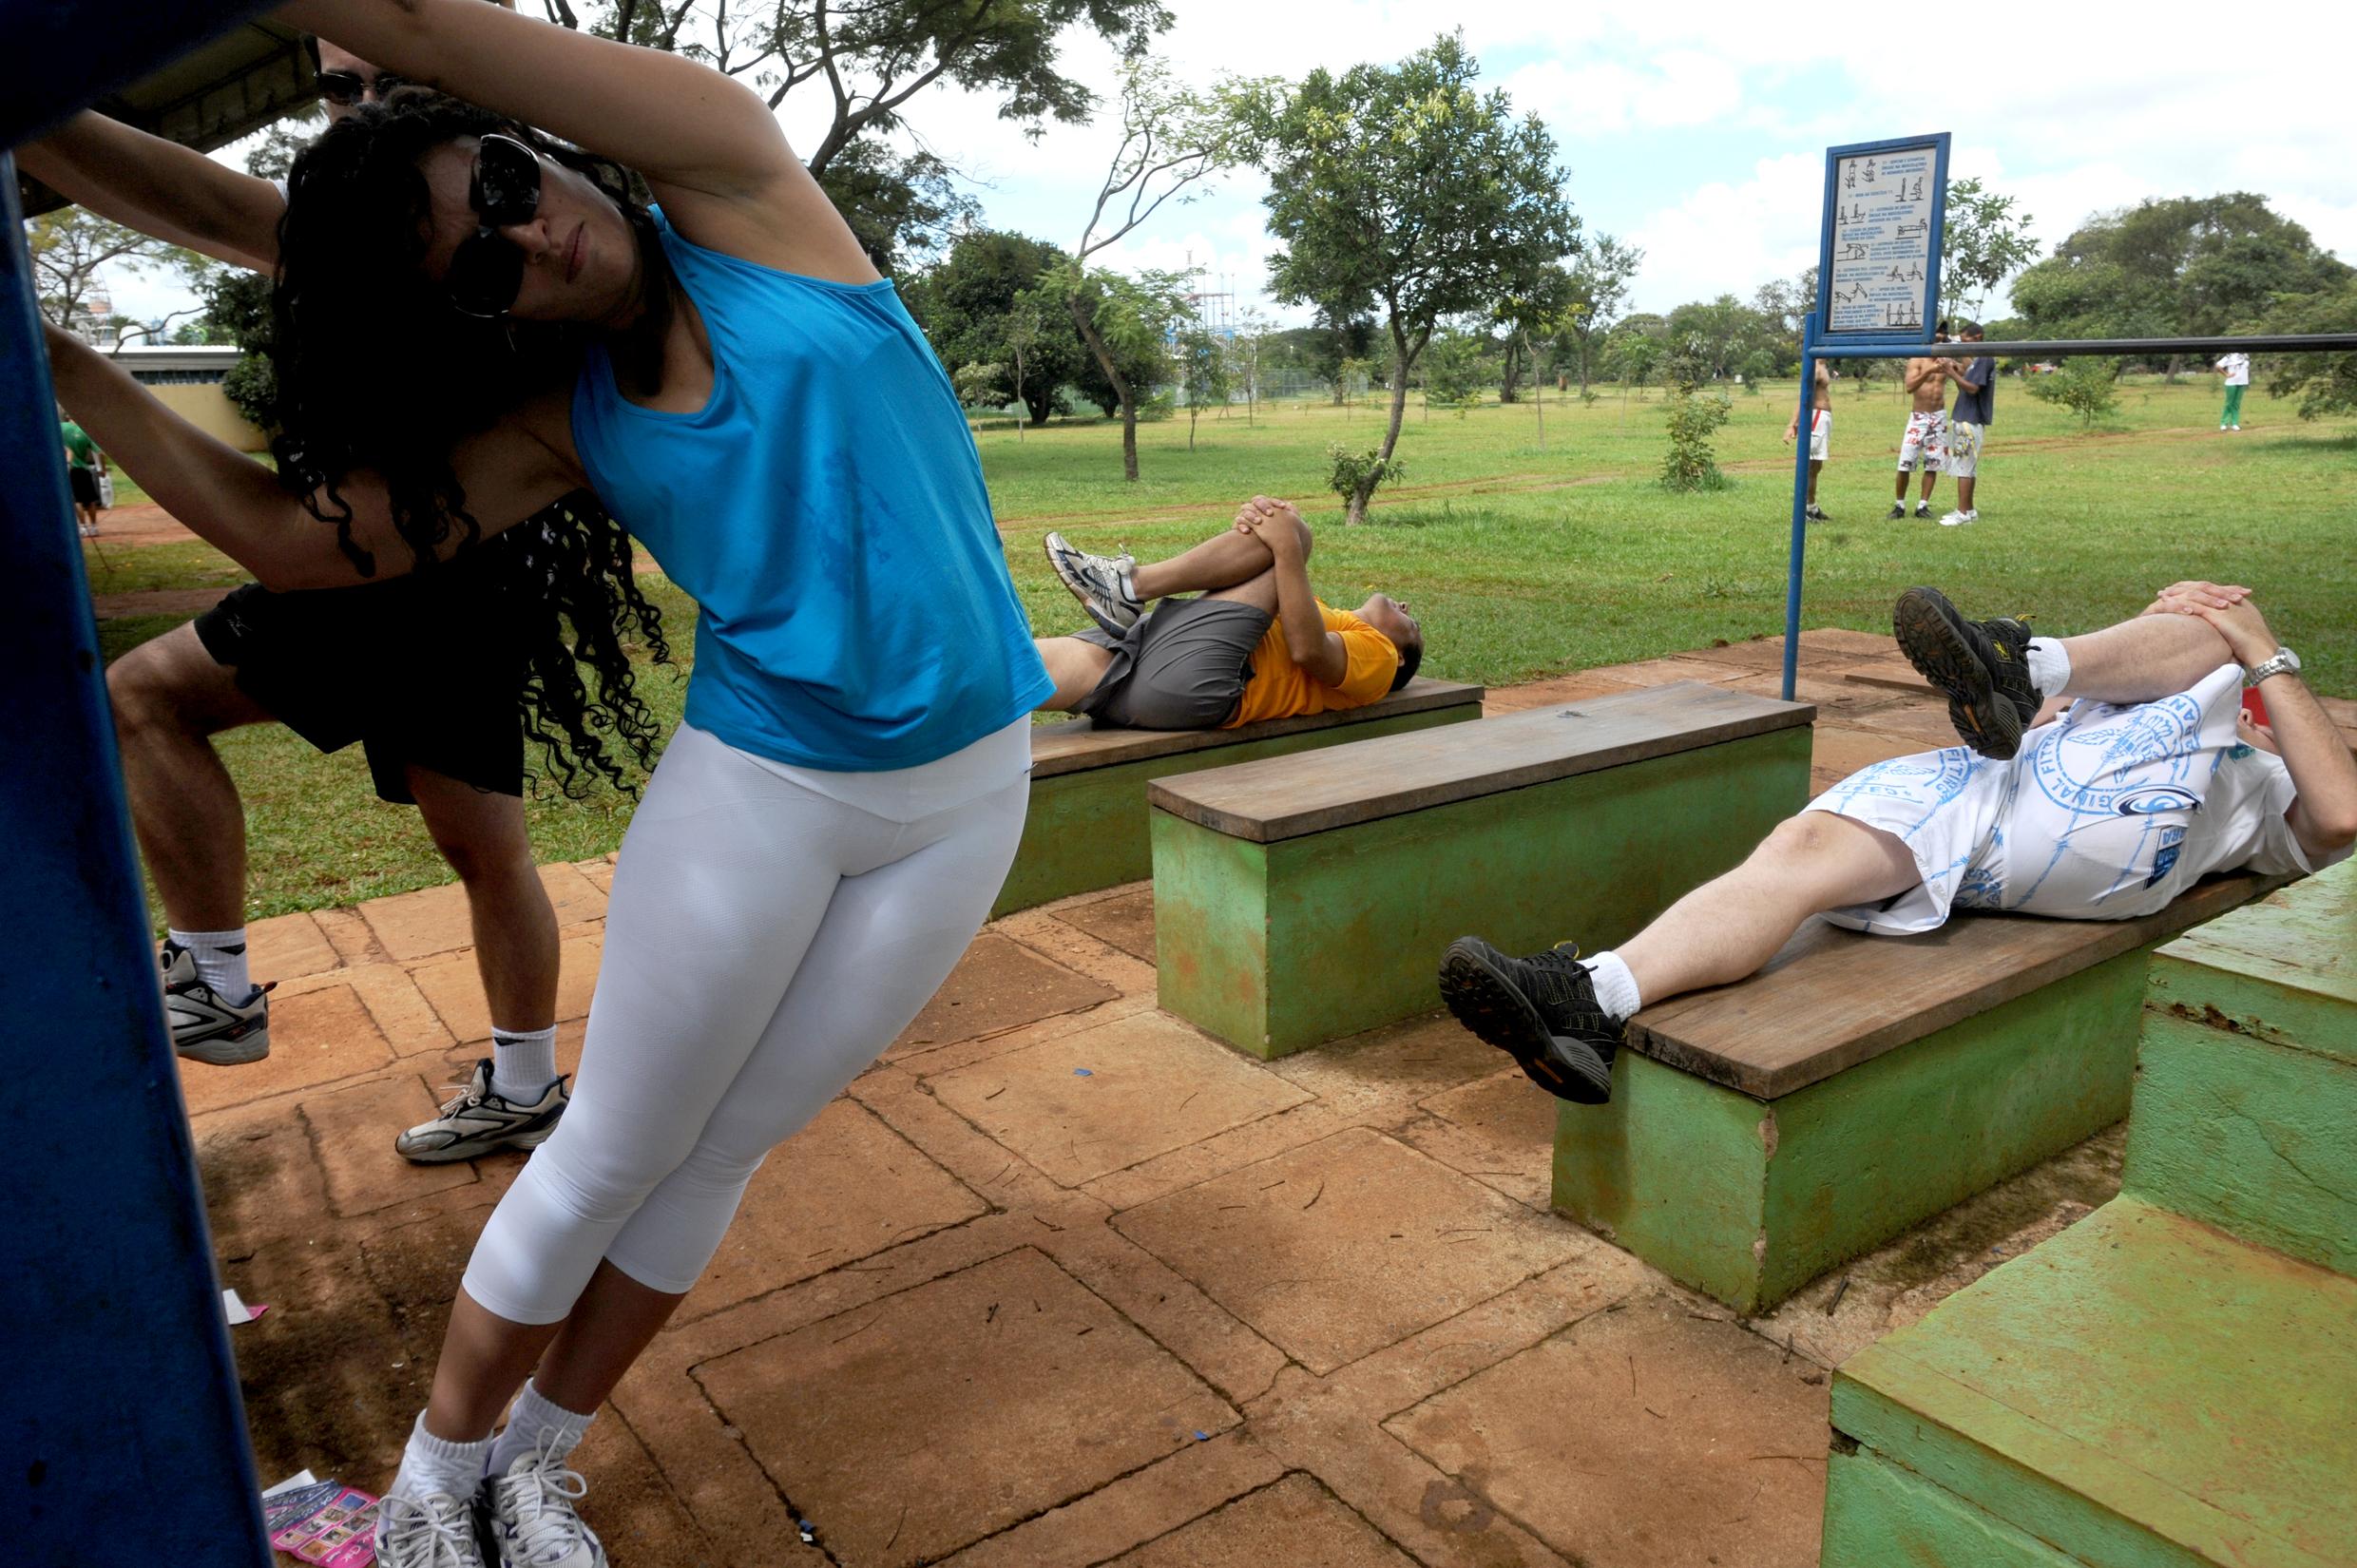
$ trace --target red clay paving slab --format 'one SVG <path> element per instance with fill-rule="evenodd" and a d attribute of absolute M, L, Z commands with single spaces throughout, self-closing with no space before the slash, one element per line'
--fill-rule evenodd
<path fill-rule="evenodd" d="M 1104 1568 L 1413 1568 L 1414 1561 L 1309 1475 L 1298 1472 L 1110 1561 Z"/>
<path fill-rule="evenodd" d="M 470 946 L 473 940 L 469 906 L 463 885 L 452 883 L 370 901 L 359 911 L 385 952 L 397 961 L 407 962 Z M 560 929 L 604 918 L 606 893 L 571 863 L 554 863 L 539 868 L 541 878 L 550 896 Z"/>
<path fill-rule="evenodd" d="M 335 1223 L 329 1215 L 324 1179 L 306 1127 L 288 1101 L 276 1100 L 256 1106 L 236 1108 L 194 1119 L 192 1127 L 207 1220 L 216 1256 L 224 1260 L 247 1255 L 269 1241 L 294 1235 L 307 1240 L 332 1231 Z"/>
<path fill-rule="evenodd" d="M 1642 661 L 1600 667 L 1581 673 L 1591 679 L 1609 679 L 1640 688 L 1694 679 L 1710 683 L 1732 682 L 1757 673 L 1739 664 L 1715 662 L 1702 656 L 1675 655 Z"/>
<path fill-rule="evenodd" d="M 1113 1226 L 1320 1376 L 1433 1325 L 1597 1245 L 1554 1216 L 1537 1213 L 1380 1133 L 1355 1127 L 1321 1141 L 1159 1198 L 1114 1217 Z"/>
<path fill-rule="evenodd" d="M 840 1562 L 891 1568 L 929 1561 L 1237 1424 L 1238 1415 L 1178 1361 L 1039 1252 L 1026 1248 L 703 1363 L 695 1374 L 713 1405 Z"/>
<path fill-rule="evenodd" d="M 258 982 L 286 981 L 338 967 L 344 961 L 312 914 L 297 913 L 255 922 L 248 927 L 249 967 Z"/>
<path fill-rule="evenodd" d="M 1723 1318 L 1697 1312 L 1673 1292 L 1658 1291 L 1594 1314 L 1385 1422 L 1385 1428 L 1576 1562 L 1605 1568 L 1808 1568 L 1817 1562 L 1829 1417 L 1826 1372 Z"/>
<path fill-rule="evenodd" d="M 1434 1096 L 1421 1102 L 1424 1110 L 1463 1132 L 1496 1155 L 1478 1168 L 1484 1174 L 1541 1178 L 1539 1202 L 1545 1203 L 1544 1182 L 1551 1175 L 1553 1142 L 1561 1102 L 1516 1069 L 1511 1069 Z M 1451 1159 L 1444 1161 L 1465 1171 L 1473 1169 Z"/>
<path fill-rule="evenodd" d="M 1107 899 L 1058 910 L 1057 915 L 1063 922 L 1144 962 L 1156 963 L 1153 889 L 1149 882 Z"/>
<path fill-rule="evenodd" d="M 495 1021 L 491 1018 L 475 953 L 469 948 L 419 964 L 410 970 L 412 979 L 456 1042 L 488 1042 Z M 603 940 L 603 927 L 574 931 L 561 939 L 556 1015 L 560 1021 L 585 1017 L 594 992 Z"/>
<path fill-rule="evenodd" d="M 757 1173 L 717 1256 L 680 1309 L 681 1322 L 703 1315 L 987 1213 L 988 1205 L 855 1100 L 838 1097 L 808 1127 L 775 1150 Z"/>
<path fill-rule="evenodd" d="M 998 933 L 987 930 L 977 937 L 939 991 L 884 1055 L 895 1059 L 944 1044 L 966 1041 L 1116 999 L 1118 990 L 1071 970 Z"/>
<path fill-rule="evenodd" d="M 1583 672 L 1512 687 L 1491 689 L 1485 694 L 1483 706 L 1485 716 L 1493 716 L 1608 696 L 1634 689 L 1630 681 L 1596 672 Z"/>
<path fill-rule="evenodd" d="M 1307 1101 L 1313 1097 L 1162 1013 L 1150 1013 L 1108 1022 L 926 1079 L 939 1101 L 1054 1180 L 1069 1188 Z"/>
<path fill-rule="evenodd" d="M 434 1114 L 436 1102 L 427 1084 L 412 1073 L 404 1073 L 301 1100 L 299 1108 L 325 1173 L 330 1201 L 336 1214 L 349 1218 L 450 1188 L 472 1184 L 477 1175 L 468 1162 L 422 1165 L 405 1159 L 393 1148 L 396 1134 Z"/>
<path fill-rule="evenodd" d="M 191 1116 L 249 1102 L 258 1099 L 369 1073 L 393 1064 L 393 1051 L 351 985 L 335 985 L 283 999 L 274 998 L 270 1013 L 271 1053 L 258 1062 L 220 1067 L 182 1060 L 179 1064 L 183 1096 Z"/>

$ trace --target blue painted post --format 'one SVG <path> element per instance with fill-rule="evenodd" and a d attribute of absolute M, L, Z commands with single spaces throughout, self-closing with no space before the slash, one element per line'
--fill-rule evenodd
<path fill-rule="evenodd" d="M 0 1315 L 18 1348 L 0 1391 L 0 1510 L 7 1562 L 45 1566 L 140 1559 L 256 1568 L 271 1560 L 185 1115 L 168 1038 L 62 453 L 10 157 L 0 155 L 0 529 L 8 568 L 0 573 L 0 722 L 10 755 L 0 771 L 0 890 L 13 918 L 0 955 L 0 988 L 13 1019 L 9 1069 L 0 1079 Z"/>
<path fill-rule="evenodd" d="M 1781 698 L 1792 701 L 1795 695 L 1806 532 L 1806 507 L 1810 457 L 1810 438 L 1813 429 L 1813 378 L 1816 362 L 1817 315 L 1812 311 L 1804 319 L 1800 369 L 1800 410 L 1796 425 L 1796 454 L 1788 580 L 1783 672 Z"/>

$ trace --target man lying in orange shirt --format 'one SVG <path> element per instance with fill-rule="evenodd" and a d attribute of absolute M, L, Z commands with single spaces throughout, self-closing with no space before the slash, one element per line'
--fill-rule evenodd
<path fill-rule="evenodd" d="M 1210 729 L 1365 705 L 1405 686 L 1421 663 L 1424 633 L 1405 604 L 1378 592 L 1353 612 L 1333 609 L 1313 596 L 1307 571 L 1313 535 L 1292 504 L 1261 496 L 1241 507 L 1232 528 L 1173 559 L 1140 565 L 1131 558 L 1089 555 L 1051 531 L 1044 541 L 1049 563 L 1099 625 L 1079 635 L 1034 640 L 1057 688 L 1043 709 L 1088 714 L 1102 724 L 1155 729 Z"/>

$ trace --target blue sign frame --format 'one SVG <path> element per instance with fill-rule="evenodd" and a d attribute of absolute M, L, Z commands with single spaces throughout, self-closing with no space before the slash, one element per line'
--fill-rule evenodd
<path fill-rule="evenodd" d="M 1945 132 L 1834 146 L 1827 149 L 1817 287 L 1813 303 L 1820 340 L 1857 344 L 1889 343 L 1895 345 L 1926 343 L 1931 339 L 1941 303 L 1939 268 L 1944 234 L 1951 134 Z M 1906 330 L 1837 331 L 1832 326 L 1833 258 L 1837 213 L 1841 202 L 1840 169 L 1844 160 L 1926 148 L 1933 148 L 1932 195 L 1928 238 L 1930 267 L 1920 325 Z"/>

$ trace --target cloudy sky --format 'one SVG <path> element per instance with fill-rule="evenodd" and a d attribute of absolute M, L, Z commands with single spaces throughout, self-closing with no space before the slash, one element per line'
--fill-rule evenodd
<path fill-rule="evenodd" d="M 1784 8 L 1697 0 L 1621 6 L 1409 0 L 1166 0 L 1178 20 L 1160 46 L 1179 78 L 1206 84 L 1224 73 L 1290 75 L 1401 56 L 1461 26 L 1487 81 L 1553 129 L 1586 231 L 1615 234 L 1646 251 L 1631 307 L 1651 311 L 1793 275 L 1813 261 L 1826 145 L 1945 130 L 1954 133 L 1951 176 L 1975 175 L 2022 201 L 2043 242 L 2059 240 L 2091 212 L 2152 197 L 2257 190 L 2345 258 L 2357 259 L 2357 182 L 2344 104 L 2297 61 L 2346 60 L 2357 53 L 2357 5 L 2261 10 L 2160 3 L 2131 10 L 2074 3 Z M 1102 175 L 1109 138 L 1094 126 L 1055 126 L 1036 144 L 997 118 L 995 102 L 935 87 L 911 104 L 910 132 L 968 172 L 989 224 L 1072 245 Z M 1200 266 L 1247 304 L 1261 303 L 1267 241 L 1257 177 L 1245 171 L 1186 207 L 1169 206 L 1107 259 L 1116 265 Z M 1111 84 L 1110 52 L 1076 35 L 1066 67 L 1086 82 Z M 116 282 L 118 308 L 149 315 L 157 291 L 127 278 Z M 811 143 L 821 109 L 782 110 L 790 139 Z"/>

